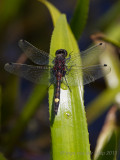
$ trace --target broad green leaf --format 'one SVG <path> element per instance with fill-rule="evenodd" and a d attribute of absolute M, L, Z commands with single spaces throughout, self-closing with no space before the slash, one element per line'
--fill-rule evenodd
<path fill-rule="evenodd" d="M 86 160 L 90 160 L 90 148 L 88 134 L 86 119 L 83 101 L 83 94 L 82 75 L 79 79 L 78 85 L 79 86 L 75 87 L 70 86 L 71 92 L 70 92 L 68 88 L 66 89 L 62 89 L 61 87 L 60 102 L 59 107 L 57 115 L 54 115 L 54 90 L 52 86 L 49 89 L 49 108 L 50 118 L 51 128 L 52 158 L 54 160 L 62 160 L 60 159 L 69 160 L 79 160 L 77 159 Z M 74 37 L 69 27 L 68 26 L 65 15 L 61 15 L 56 23 L 52 36 L 50 48 L 50 53 L 51 55 L 55 55 L 56 50 L 61 49 L 66 49 L 68 53 L 69 54 L 72 50 L 74 54 L 79 54 L 79 51 L 78 46 Z M 76 64 L 80 64 L 81 62 L 79 58 L 76 62 Z M 73 78 L 77 78 L 79 77 L 75 77 Z M 69 80 L 68 83 L 69 85 Z"/>
<path fill-rule="evenodd" d="M 61 14 L 58 9 L 51 4 L 51 3 L 46 0 L 37 0 L 39 1 L 45 5 L 46 5 L 46 6 L 48 9 L 51 15 L 53 22 L 54 27 L 57 20 Z"/>
<path fill-rule="evenodd" d="M 74 35 L 77 40 L 80 38 L 81 34 L 83 31 L 86 24 L 86 23 L 88 17 L 89 5 L 89 0 L 77 0 L 77 2 L 75 10 L 73 14 L 73 16 L 71 20 L 71 27 L 72 31 L 74 34 Z"/>

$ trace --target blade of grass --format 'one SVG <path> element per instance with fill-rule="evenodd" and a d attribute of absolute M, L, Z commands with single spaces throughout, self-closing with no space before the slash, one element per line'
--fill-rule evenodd
<path fill-rule="evenodd" d="M 79 39 L 81 34 L 82 33 L 86 23 L 88 15 L 89 5 L 89 0 L 78 0 L 76 6 L 76 8 L 74 12 L 73 16 L 71 20 L 71 27 L 75 37 L 77 38 L 75 39 Z M 56 8 L 49 2 L 45 0 L 37 0 L 39 1 L 46 5 L 46 6 L 48 9 L 51 15 L 53 21 L 53 25 L 55 25 L 56 22 L 61 13 L 60 12 L 57 8 Z"/>
<path fill-rule="evenodd" d="M 71 20 L 70 26 L 71 26 L 72 31 L 74 35 L 77 40 L 80 38 L 81 34 L 83 31 L 87 21 L 89 8 L 89 0 L 77 0 L 75 11 L 74 10 L 73 16 Z"/>
<path fill-rule="evenodd" d="M 113 102 L 115 98 L 117 93 L 119 93 L 120 89 L 120 84 L 117 88 L 111 89 L 107 89 L 100 94 L 97 98 L 88 105 L 86 111 L 88 123 L 91 123 L 97 118 L 106 110 L 107 110 L 107 109 L 111 104 Z"/>
<path fill-rule="evenodd" d="M 61 14 L 60 11 L 56 8 L 49 2 L 45 0 L 37 0 L 39 1 L 45 5 L 48 9 L 51 15 L 53 22 L 54 27 L 57 20 Z"/>
<path fill-rule="evenodd" d="M 116 160 L 116 157 L 118 153 L 118 146 L 119 146 L 118 144 L 120 140 L 120 138 L 118 132 L 120 131 L 119 127 L 116 122 L 117 122 L 116 115 L 117 111 L 117 107 L 115 106 L 111 108 L 107 115 L 104 126 L 103 127 L 97 142 L 97 146 L 96 147 L 94 156 L 94 160 L 103 160 L 107 159 L 112 160 Z"/>
<path fill-rule="evenodd" d="M 49 92 L 49 108 L 51 127 L 52 149 L 52 159 L 55 160 L 60 160 L 62 159 L 71 160 L 69 159 L 76 160 L 80 159 L 85 160 L 90 160 L 90 148 L 88 135 L 86 119 L 84 107 L 83 102 L 83 87 L 81 81 L 83 80 L 80 77 L 80 82 L 81 84 L 77 87 L 71 87 L 70 85 L 71 90 L 71 94 L 68 89 L 66 90 L 61 89 L 61 94 L 59 109 L 57 114 L 54 118 L 54 113 L 53 109 L 54 105 L 54 89 L 50 87 Z M 65 15 L 61 15 L 58 20 L 52 35 L 50 50 L 50 54 L 54 55 L 56 50 L 62 48 L 62 49 L 66 49 L 69 53 L 72 51 L 79 54 L 79 50 L 77 44 L 73 35 L 71 32 L 70 28 L 68 28 L 68 26 Z M 80 63 L 79 59 L 76 63 Z M 69 80 L 68 83 L 69 85 Z"/>

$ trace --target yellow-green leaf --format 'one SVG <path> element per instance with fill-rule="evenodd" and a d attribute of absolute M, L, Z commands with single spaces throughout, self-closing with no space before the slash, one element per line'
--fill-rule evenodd
<path fill-rule="evenodd" d="M 82 77 L 80 78 L 79 76 L 80 84 L 76 87 L 74 87 L 70 86 L 71 92 L 70 92 L 68 88 L 65 90 L 61 88 L 60 99 L 60 103 L 57 115 L 54 115 L 54 91 L 53 87 L 49 87 L 49 109 L 51 126 L 52 150 L 52 159 L 55 160 L 62 160 L 60 159 L 69 160 L 76 160 L 80 159 L 85 160 L 90 160 L 90 148 L 88 134 L 86 119 L 83 101 L 83 94 Z M 75 54 L 79 54 L 79 51 L 78 46 L 74 37 L 69 27 L 68 26 L 65 15 L 61 15 L 56 23 L 52 36 L 50 48 L 50 54 L 54 56 L 55 56 L 55 51 L 59 49 L 66 49 L 68 53 L 69 54 L 72 50 Z M 79 60 L 75 62 L 77 63 L 81 63 L 79 58 Z M 69 85 L 69 80 L 68 83 Z"/>

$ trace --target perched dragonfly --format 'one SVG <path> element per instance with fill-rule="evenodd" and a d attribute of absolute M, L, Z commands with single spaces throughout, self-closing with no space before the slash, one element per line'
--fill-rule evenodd
<path fill-rule="evenodd" d="M 9 63 L 5 64 L 5 70 L 9 72 L 22 77 L 35 83 L 39 83 L 50 86 L 52 84 L 56 85 L 55 86 L 54 101 L 54 110 L 55 114 L 57 114 L 60 100 L 60 91 L 61 83 L 63 83 L 68 87 L 71 92 L 70 87 L 70 86 L 74 86 L 78 85 L 78 79 L 77 81 L 75 77 L 76 75 L 77 77 L 80 72 L 80 70 L 82 70 L 83 78 L 83 83 L 84 85 L 96 80 L 102 77 L 108 73 L 110 72 L 110 67 L 106 65 L 108 64 L 100 65 L 94 65 L 90 66 L 90 63 L 93 61 L 94 57 L 98 57 L 100 52 L 101 53 L 102 53 L 104 49 L 105 44 L 104 43 L 100 43 L 84 51 L 79 54 L 74 55 L 72 53 L 67 56 L 68 54 L 66 50 L 65 49 L 61 49 L 57 50 L 54 57 L 45 52 L 38 49 L 28 42 L 24 40 L 20 40 L 19 42 L 19 46 L 31 61 L 37 65 L 31 65 L 15 63 Z M 81 56 L 82 60 L 82 64 L 81 66 L 76 64 L 77 59 L 81 58 L 79 57 Z M 89 61 L 85 59 L 89 54 Z"/>

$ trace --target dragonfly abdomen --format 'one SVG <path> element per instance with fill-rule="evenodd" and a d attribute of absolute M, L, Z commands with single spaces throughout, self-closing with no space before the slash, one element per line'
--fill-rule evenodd
<path fill-rule="evenodd" d="M 55 91 L 55 95 L 54 104 L 54 110 L 55 114 L 57 114 L 60 100 L 60 90 L 61 80 L 57 80 Z"/>

